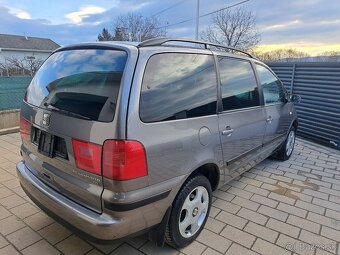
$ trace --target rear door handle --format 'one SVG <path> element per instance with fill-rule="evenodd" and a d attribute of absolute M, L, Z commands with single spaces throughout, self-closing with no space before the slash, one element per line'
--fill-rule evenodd
<path fill-rule="evenodd" d="M 273 120 L 273 119 L 270 115 L 266 120 L 266 122 L 270 124 Z"/>
<path fill-rule="evenodd" d="M 222 135 L 231 136 L 231 135 L 234 131 L 235 130 L 229 127 L 231 126 L 227 126 L 225 130 L 222 131 Z"/>

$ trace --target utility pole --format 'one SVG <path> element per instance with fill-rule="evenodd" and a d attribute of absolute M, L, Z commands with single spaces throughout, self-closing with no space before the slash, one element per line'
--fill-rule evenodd
<path fill-rule="evenodd" d="M 200 0 L 197 0 L 196 15 L 196 24 L 195 35 L 195 39 L 198 40 L 199 28 L 199 14 Z"/>

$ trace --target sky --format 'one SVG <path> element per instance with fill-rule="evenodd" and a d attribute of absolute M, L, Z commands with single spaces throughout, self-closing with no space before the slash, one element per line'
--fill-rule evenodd
<path fill-rule="evenodd" d="M 96 41 L 98 35 L 103 27 L 112 28 L 117 16 L 126 14 L 130 12 L 135 12 L 145 16 L 151 16 L 178 2 L 182 3 L 162 13 L 157 16 L 164 25 L 171 24 L 195 17 L 196 11 L 196 0 L 175 0 L 171 1 L 151 0 L 53 0 L 46 1 L 37 0 L 0 0 L 0 34 L 13 34 L 49 38 L 61 45 L 66 45 L 81 42 L 91 42 Z M 257 27 L 261 37 L 259 48 L 263 50 L 272 50 L 280 48 L 293 48 L 304 51 L 312 55 L 316 55 L 325 51 L 340 50 L 340 0 L 249 0 L 243 7 L 253 12 L 257 18 Z M 166 28 L 168 37 L 184 37 L 193 38 L 195 33 L 195 20 Z M 239 2 L 242 0 L 200 0 L 200 14 L 208 13 Z M 211 21 L 211 15 L 200 19 L 200 31 L 204 30 Z"/>

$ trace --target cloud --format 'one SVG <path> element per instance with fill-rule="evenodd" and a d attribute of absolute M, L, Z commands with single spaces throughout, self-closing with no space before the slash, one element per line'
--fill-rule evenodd
<path fill-rule="evenodd" d="M 96 41 L 98 33 L 105 27 L 112 30 L 116 17 L 135 11 L 144 16 L 150 16 L 172 5 L 171 1 L 148 0 L 109 0 L 97 1 L 91 0 L 83 1 L 79 0 L 70 2 L 66 0 L 59 0 L 58 6 L 68 4 L 69 11 L 65 12 L 65 8 L 54 8 L 58 5 L 48 3 L 50 8 L 44 7 L 44 12 L 35 9 L 41 7 L 41 1 L 35 0 L 36 4 L 23 6 L 23 4 L 14 6 L 18 0 L 0 0 L 0 33 L 15 34 L 25 34 L 33 36 L 50 38 L 62 45 L 90 41 Z M 279 1 L 258 0 L 248 2 L 242 6 L 257 15 L 257 27 L 261 35 L 261 45 L 280 45 L 290 47 L 306 45 L 306 49 L 327 48 L 328 44 L 336 48 L 340 40 L 340 21 L 339 17 L 340 9 L 340 1 L 328 0 L 311 0 L 299 1 L 293 0 Z M 186 19 L 194 18 L 195 1 L 184 1 L 183 3 L 157 16 L 163 24 L 173 24 Z M 178 25 L 168 27 L 168 37 L 179 37 L 194 38 L 195 20 Z M 201 14 L 208 13 L 228 5 L 225 0 L 217 0 L 213 1 L 201 1 Z M 200 19 L 200 33 L 210 24 L 212 16 L 208 16 Z M 273 2 L 269 7 L 268 2 Z M 82 5 L 85 1 L 86 5 Z"/>
<path fill-rule="evenodd" d="M 340 22 L 340 20 L 338 19 L 334 20 L 322 20 L 320 23 L 320 24 L 325 25 L 335 24 L 339 24 Z"/>
<path fill-rule="evenodd" d="M 262 30 L 276 30 L 283 29 L 296 25 L 301 24 L 303 23 L 299 20 L 295 20 L 290 22 L 285 23 L 277 24 L 269 26 L 262 28 Z"/>
<path fill-rule="evenodd" d="M 48 20 L 40 19 L 22 19 L 11 13 L 8 7 L 0 6 L 0 29 L 1 33 L 6 34 L 16 34 L 21 35 L 25 34 L 28 36 L 38 37 L 49 38 L 53 40 L 57 43 L 61 45 L 65 45 L 83 42 L 94 42 L 98 34 L 102 28 L 102 25 L 85 26 L 73 24 L 51 24 Z"/>
<path fill-rule="evenodd" d="M 31 19 L 31 15 L 28 12 L 21 9 L 16 8 L 8 6 L 6 6 L 9 10 L 10 13 L 14 15 L 18 18 L 23 19 Z"/>
<path fill-rule="evenodd" d="M 104 8 L 98 6 L 92 5 L 85 5 L 87 6 L 82 6 L 79 11 L 69 13 L 64 16 L 73 24 L 79 25 L 83 25 L 83 19 L 87 18 L 92 15 L 102 13 L 106 11 Z"/>
<path fill-rule="evenodd" d="M 146 2 L 135 3 L 135 2 L 130 3 L 126 2 L 125 3 L 123 8 L 128 11 L 132 12 L 137 11 L 149 5 L 150 3 L 146 1 Z"/>

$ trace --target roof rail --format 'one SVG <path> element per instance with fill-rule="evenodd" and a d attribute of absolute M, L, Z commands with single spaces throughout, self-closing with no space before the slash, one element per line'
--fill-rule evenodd
<path fill-rule="evenodd" d="M 242 53 L 252 58 L 254 58 L 251 54 L 245 51 L 229 46 L 222 45 L 214 43 L 207 42 L 198 40 L 185 39 L 177 38 L 152 38 L 154 39 L 149 39 L 142 42 L 137 46 L 141 47 L 156 46 L 160 46 L 168 42 L 182 42 L 198 44 L 204 45 L 205 50 L 206 49 L 209 49 L 209 46 L 213 46 L 215 47 L 222 48 L 238 52 Z"/>

